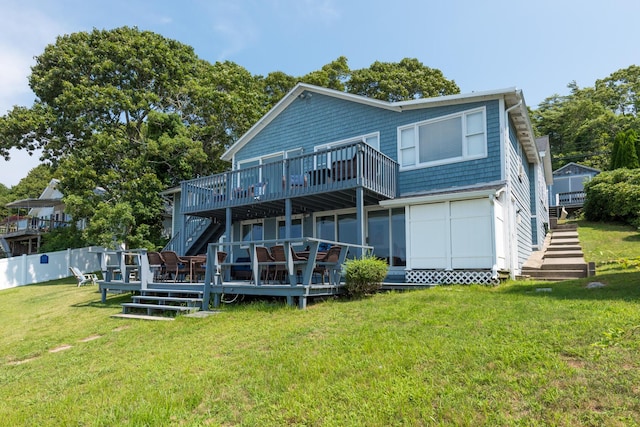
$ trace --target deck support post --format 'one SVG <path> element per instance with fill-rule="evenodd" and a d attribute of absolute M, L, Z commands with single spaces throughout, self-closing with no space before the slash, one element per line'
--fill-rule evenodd
<path fill-rule="evenodd" d="M 285 238 L 287 239 L 291 238 L 291 230 L 292 208 L 292 203 L 291 198 L 286 198 L 285 201 Z"/>
<path fill-rule="evenodd" d="M 364 190 L 362 186 L 361 186 L 356 189 L 356 229 L 357 244 L 364 246 L 365 244 L 365 236 L 364 232 L 365 228 L 364 219 Z M 358 248 L 356 251 L 356 256 L 360 258 L 363 254 L 362 248 Z"/>
<path fill-rule="evenodd" d="M 298 305 L 299 309 L 306 309 L 307 303 L 307 297 L 305 296 L 300 296 L 299 298 Z"/>
<path fill-rule="evenodd" d="M 230 206 L 225 209 L 225 234 L 226 242 L 233 242 L 232 233 L 232 211 Z M 225 281 L 229 281 L 231 276 L 230 269 L 228 268 L 223 271 L 224 275 L 223 280 Z M 229 246 L 229 250 L 228 259 L 231 260 L 235 259 L 233 252 L 233 246 Z"/>

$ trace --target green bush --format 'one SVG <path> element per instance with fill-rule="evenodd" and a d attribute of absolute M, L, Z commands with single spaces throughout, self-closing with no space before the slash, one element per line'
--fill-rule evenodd
<path fill-rule="evenodd" d="M 348 295 L 358 298 L 370 294 L 374 293 L 380 289 L 383 281 L 387 274 L 388 266 L 386 262 L 369 254 L 365 254 L 361 259 L 351 259 L 346 261 L 344 265 L 345 283 L 345 287 Z"/>
<path fill-rule="evenodd" d="M 613 221 L 624 222 L 637 227 L 640 226 L 640 169 L 629 169 L 624 168 L 601 173 L 585 184 L 586 198 L 584 206 L 585 219 L 592 221 Z"/>

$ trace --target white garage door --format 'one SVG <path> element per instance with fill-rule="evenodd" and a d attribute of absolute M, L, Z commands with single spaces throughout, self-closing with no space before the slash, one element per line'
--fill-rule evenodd
<path fill-rule="evenodd" d="M 418 205 L 410 206 L 409 236 L 411 253 L 410 258 L 410 268 L 443 269 L 461 269 L 492 268 L 494 260 L 492 239 L 494 235 L 492 225 L 490 204 L 488 199 L 475 199 L 469 200 Z"/>

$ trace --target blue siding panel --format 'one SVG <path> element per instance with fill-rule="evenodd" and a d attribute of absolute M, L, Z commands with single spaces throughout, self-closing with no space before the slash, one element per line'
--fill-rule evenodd
<path fill-rule="evenodd" d="M 267 154 L 302 148 L 304 153 L 311 153 L 316 146 L 376 132 L 380 132 L 380 151 L 394 160 L 398 161 L 397 132 L 398 127 L 413 123 L 484 106 L 486 107 L 488 156 L 486 158 L 400 172 L 398 184 L 399 194 L 413 193 L 497 181 L 501 179 L 500 150 L 499 101 L 478 102 L 459 105 L 443 106 L 397 112 L 314 93 L 311 98 L 295 100 L 290 106 L 281 113 L 236 154 L 236 161 L 263 156 Z"/>

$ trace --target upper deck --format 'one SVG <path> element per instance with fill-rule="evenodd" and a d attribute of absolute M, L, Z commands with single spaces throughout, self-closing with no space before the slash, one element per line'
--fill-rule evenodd
<path fill-rule="evenodd" d="M 362 142 L 358 142 L 273 161 L 219 174 L 182 182 L 181 213 L 225 220 L 226 208 L 231 208 L 233 219 L 243 219 L 276 216 L 285 213 L 285 199 L 293 199 L 292 214 L 349 207 L 353 207 L 357 189 L 363 189 L 364 204 L 374 204 L 381 200 L 397 197 L 397 162 Z"/>

